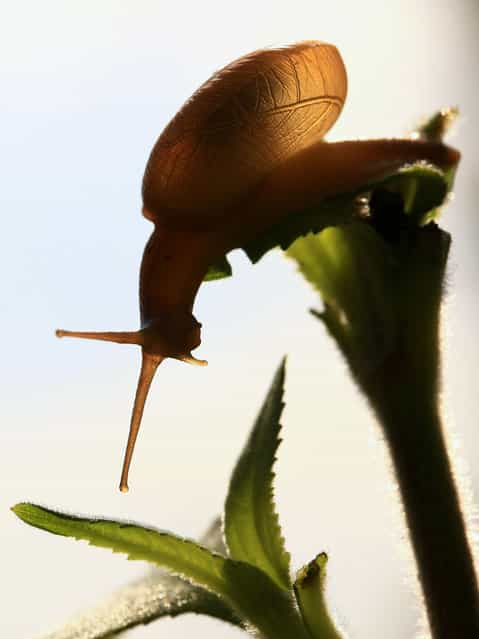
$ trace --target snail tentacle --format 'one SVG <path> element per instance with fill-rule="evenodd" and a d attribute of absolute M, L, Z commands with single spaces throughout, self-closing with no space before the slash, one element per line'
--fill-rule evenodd
<path fill-rule="evenodd" d="M 148 392 L 159 364 L 163 361 L 163 357 L 151 355 L 142 350 L 142 362 L 131 418 L 128 439 L 124 457 L 119 489 L 122 492 L 129 492 L 128 481 L 129 470 L 140 426 Z"/>

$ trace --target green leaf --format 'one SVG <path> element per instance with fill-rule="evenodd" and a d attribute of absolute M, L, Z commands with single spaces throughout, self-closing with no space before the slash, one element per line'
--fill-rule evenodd
<path fill-rule="evenodd" d="M 306 626 L 312 639 L 341 639 L 342 635 L 337 631 L 327 609 L 324 593 L 324 589 L 326 573 L 327 555 L 321 552 L 315 559 L 305 566 L 298 572 L 296 580 L 294 584 L 294 590 L 303 619 Z"/>
<path fill-rule="evenodd" d="M 347 357 L 354 370 L 358 368 L 365 374 L 372 371 L 388 354 L 395 343 L 397 331 L 397 316 L 395 312 L 394 282 L 398 272 L 398 264 L 390 247 L 371 226 L 362 221 L 347 226 L 327 229 L 318 235 L 299 239 L 288 250 L 287 255 L 295 259 L 301 272 L 320 294 L 324 303 L 324 312 L 314 314 L 322 320 Z"/>
<path fill-rule="evenodd" d="M 204 278 L 204 281 L 212 281 L 229 277 L 232 275 L 232 269 L 230 264 L 228 261 L 226 256 L 225 256 L 213 264 L 210 265 L 208 270 Z"/>
<path fill-rule="evenodd" d="M 47 635 L 43 639 L 76 639 L 81 636 L 90 639 L 105 639 L 125 630 L 141 624 L 146 624 L 165 616 L 175 617 L 185 613 L 194 613 L 207 615 L 243 627 L 242 622 L 218 596 L 162 570 L 153 568 L 148 575 L 119 589 L 104 601 L 90 610 L 72 619 L 59 630 Z M 221 536 L 221 522 L 218 518 L 202 537 L 200 543 L 209 549 L 219 552 L 226 552 Z"/>
<path fill-rule="evenodd" d="M 225 506 L 224 527 L 226 541 L 231 557 L 254 565 L 267 573 L 278 586 L 287 590 L 291 587 L 289 568 L 290 557 L 284 548 L 284 542 L 275 509 L 273 494 L 273 483 L 274 475 L 272 470 L 276 457 L 276 452 L 280 442 L 279 435 L 281 427 L 279 421 L 284 405 L 282 400 L 285 374 L 285 363 L 284 359 L 275 376 L 268 394 L 233 473 Z"/>
<path fill-rule="evenodd" d="M 194 586 L 183 580 L 165 573 L 150 575 L 117 591 L 105 601 L 80 617 L 73 619 L 61 629 L 46 636 L 42 639 L 76 639 L 82 636 L 91 639 L 104 639 L 141 624 L 146 624 L 166 616 L 174 617 L 187 613 L 195 613 L 209 616 L 243 627 L 241 621 L 219 597 L 198 586 Z"/>
<path fill-rule="evenodd" d="M 444 202 L 450 187 L 450 183 L 444 172 L 431 165 L 418 163 L 400 169 L 394 174 L 383 180 L 381 184 L 376 187 L 394 193 L 398 193 L 402 198 L 404 211 L 414 225 L 422 226 L 437 216 L 437 208 Z"/>
<path fill-rule="evenodd" d="M 15 514 L 28 524 L 58 534 L 88 541 L 92 545 L 109 548 L 115 552 L 126 553 L 129 559 L 145 560 L 165 568 L 211 591 L 222 598 L 236 613 L 241 619 L 247 621 L 268 637 L 280 639 L 307 638 L 290 593 L 283 592 L 263 571 L 244 563 L 235 561 L 214 553 L 192 541 L 134 524 L 101 519 L 87 519 L 59 513 L 33 504 L 21 503 L 12 508 Z"/>
<path fill-rule="evenodd" d="M 390 242 L 385 241 L 372 226 L 360 222 L 341 228 L 328 229 L 317 236 L 298 240 L 287 253 L 297 261 L 302 272 L 318 291 L 324 302 L 324 312 L 313 312 L 323 322 L 343 353 L 359 386 L 366 392 L 375 377 L 394 353 L 410 351 L 416 362 L 424 362 L 414 382 L 415 390 L 432 386 L 431 371 L 437 370 L 430 360 L 431 353 L 435 352 L 430 346 L 431 336 L 425 328 L 426 317 L 433 316 L 441 296 L 442 274 L 447 258 L 450 238 L 433 223 L 421 228 L 412 227 L 401 230 L 398 238 Z M 417 315 L 418 306 L 429 310 Z"/>
<path fill-rule="evenodd" d="M 101 519 L 88 519 L 65 514 L 28 503 L 20 503 L 13 508 L 14 513 L 28 524 L 55 534 L 72 537 L 79 540 L 85 540 L 95 546 L 109 548 L 114 552 L 127 554 L 129 559 L 148 561 L 168 568 L 177 574 L 190 579 L 214 591 L 221 591 L 224 584 L 222 576 L 222 566 L 223 558 L 190 540 L 182 539 L 169 533 L 146 528 L 133 524 Z"/>

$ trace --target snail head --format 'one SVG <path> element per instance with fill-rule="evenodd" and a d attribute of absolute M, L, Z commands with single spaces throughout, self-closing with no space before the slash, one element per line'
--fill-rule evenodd
<path fill-rule="evenodd" d="M 201 325 L 190 312 L 164 312 L 160 317 L 147 323 L 142 330 L 138 332 L 141 336 L 141 344 L 144 354 L 163 359 L 172 358 L 198 365 L 206 365 L 207 361 L 195 359 L 190 352 L 201 344 Z"/>

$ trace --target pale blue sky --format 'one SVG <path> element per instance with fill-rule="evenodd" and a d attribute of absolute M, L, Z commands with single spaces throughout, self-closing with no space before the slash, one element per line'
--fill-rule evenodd
<path fill-rule="evenodd" d="M 278 464 L 278 503 L 295 569 L 323 549 L 330 553 L 331 596 L 352 638 L 411 638 L 418 618 L 410 561 L 403 551 L 405 534 L 393 496 L 387 461 L 372 418 L 353 385 L 335 347 L 306 309 L 321 303 L 280 253 L 271 254 L 253 269 L 241 254 L 233 255 L 235 278 L 202 287 L 194 313 L 203 324 L 203 344 L 196 354 L 210 361 L 207 370 L 170 362 L 160 371 L 151 393 L 131 473 L 131 492 L 125 497 L 116 490 L 140 356 L 133 347 L 55 340 L 54 328 L 135 329 L 138 322 L 137 292 L 138 266 L 150 226 L 140 215 L 140 184 L 145 162 L 156 137 L 183 102 L 212 72 L 247 51 L 309 39 L 323 39 L 339 46 L 349 74 L 349 98 L 330 139 L 402 135 L 421 117 L 444 105 L 457 104 L 464 114 L 451 141 L 464 152 L 454 200 L 445 212 L 443 224 L 453 235 L 444 331 L 445 360 L 444 407 L 448 422 L 462 443 L 461 459 L 470 467 L 476 495 L 479 488 L 477 421 L 478 301 L 478 129 L 479 97 L 474 75 L 479 53 L 478 10 L 474 1 L 363 0 L 222 3 L 210 0 L 200 3 L 28 0 L 3 4 L 0 13 L 1 206 L 3 213 L 2 271 L 2 485 L 0 506 L 2 567 L 9 587 L 0 622 L 0 635 L 22 639 L 37 637 L 76 611 L 145 569 L 114 555 L 32 530 L 16 521 L 7 508 L 18 500 L 31 500 L 74 511 L 136 519 L 189 536 L 197 536 L 222 506 L 227 479 L 278 362 L 286 351 L 289 357 L 284 439 Z M 134 630 L 131 637 L 236 637 L 239 632 L 211 621 L 186 618 Z"/>

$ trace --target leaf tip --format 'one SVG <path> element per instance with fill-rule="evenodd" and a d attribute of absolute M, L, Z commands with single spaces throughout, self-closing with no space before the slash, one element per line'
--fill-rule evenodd
<path fill-rule="evenodd" d="M 19 502 L 9 509 L 20 519 L 28 523 L 29 523 L 30 516 L 35 508 L 33 504 L 26 502 Z"/>
<path fill-rule="evenodd" d="M 276 374 L 276 379 L 280 380 L 279 381 L 279 384 L 282 388 L 284 391 L 284 386 L 288 361 L 288 356 L 286 353 L 282 358 L 278 367 Z"/>
<path fill-rule="evenodd" d="M 315 582 L 319 576 L 320 580 L 323 575 L 328 559 L 327 553 L 321 552 L 310 562 L 304 566 L 297 572 L 295 585 L 298 587 L 304 588 Z"/>

